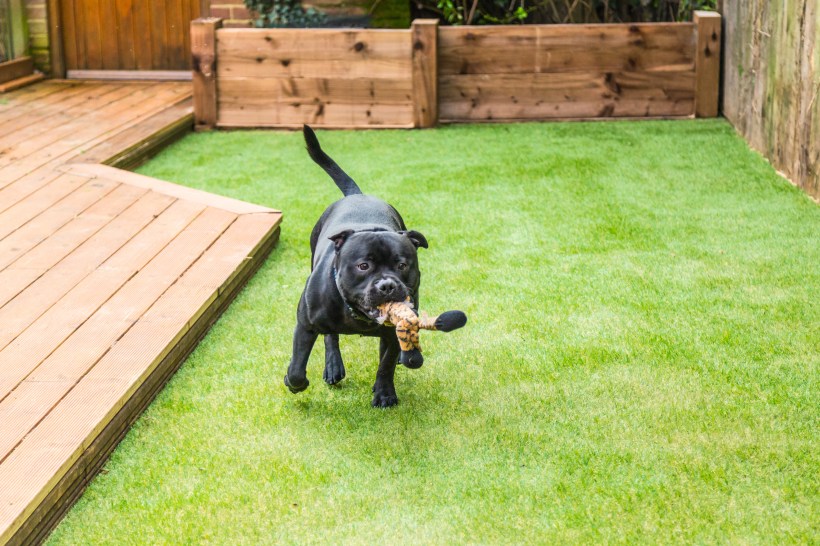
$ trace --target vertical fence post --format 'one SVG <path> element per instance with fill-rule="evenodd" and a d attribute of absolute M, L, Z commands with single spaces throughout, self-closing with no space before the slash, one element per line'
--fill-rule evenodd
<path fill-rule="evenodd" d="M 193 94 L 195 127 L 197 131 L 214 129 L 217 121 L 216 55 L 216 30 L 222 27 L 222 20 L 218 18 L 199 18 L 191 22 L 191 34 L 193 79 Z"/>
<path fill-rule="evenodd" d="M 412 22 L 411 30 L 412 46 L 412 71 L 414 114 L 414 126 L 423 128 L 436 126 L 438 119 L 437 72 L 438 74 L 437 58 L 438 19 L 417 19 Z"/>
<path fill-rule="evenodd" d="M 696 35 L 697 45 L 695 63 L 696 86 L 695 91 L 695 117 L 716 117 L 718 113 L 718 105 L 720 74 L 721 44 L 721 15 L 715 12 L 703 11 L 695 11 L 693 17 L 696 28 Z"/>

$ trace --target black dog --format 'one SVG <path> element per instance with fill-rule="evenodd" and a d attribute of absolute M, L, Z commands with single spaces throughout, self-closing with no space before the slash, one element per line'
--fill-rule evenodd
<path fill-rule="evenodd" d="M 398 403 L 394 385 L 394 374 L 400 350 L 395 329 L 381 325 L 374 320 L 379 314 L 377 306 L 388 301 L 404 301 L 409 297 L 417 310 L 420 278 L 416 249 L 429 246 L 422 233 L 407 230 L 403 220 L 395 208 L 375 197 L 363 195 L 356 183 L 322 150 L 314 133 L 308 126 L 304 126 L 304 136 L 310 157 L 328 173 L 345 196 L 327 208 L 318 221 L 311 234 L 312 270 L 299 302 L 293 342 L 293 352 L 284 383 L 294 394 L 307 388 L 306 367 L 311 350 L 319 334 L 324 335 L 325 351 L 324 381 L 332 385 L 345 378 L 345 370 L 339 348 L 339 334 L 355 334 L 380 337 L 380 360 L 373 391 L 372 406 L 389 407 Z M 420 358 L 404 364 L 416 369 L 424 362 Z"/>

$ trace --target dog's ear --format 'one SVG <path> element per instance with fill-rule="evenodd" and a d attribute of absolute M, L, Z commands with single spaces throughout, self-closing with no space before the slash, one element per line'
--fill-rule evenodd
<path fill-rule="evenodd" d="M 399 232 L 408 237 L 414 245 L 417 248 L 421 247 L 425 248 L 429 248 L 428 243 L 424 235 L 417 231 L 411 230 L 407 231 Z"/>
<path fill-rule="evenodd" d="M 353 234 L 355 231 L 351 229 L 347 229 L 328 238 L 333 241 L 335 246 L 335 250 L 338 251 L 342 246 L 349 236 Z"/>

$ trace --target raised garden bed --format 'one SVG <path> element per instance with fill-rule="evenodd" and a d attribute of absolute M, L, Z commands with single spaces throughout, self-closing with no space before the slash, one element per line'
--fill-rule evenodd
<path fill-rule="evenodd" d="M 298 127 L 304 123 L 335 128 L 380 127 L 392 128 L 429 127 L 438 123 L 559 119 L 711 117 L 717 115 L 720 51 L 720 15 L 709 12 L 696 12 L 693 23 L 676 23 L 439 27 L 436 20 L 416 20 L 408 30 L 320 29 L 222 29 L 220 19 L 199 19 L 192 23 L 196 123 L 198 128 L 229 127 Z"/>

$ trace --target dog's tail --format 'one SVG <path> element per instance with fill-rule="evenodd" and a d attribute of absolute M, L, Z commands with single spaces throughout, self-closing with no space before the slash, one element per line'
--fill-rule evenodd
<path fill-rule="evenodd" d="M 335 161 L 330 158 L 322 149 L 314 132 L 308 125 L 303 125 L 303 132 L 308 152 L 313 161 L 323 168 L 328 175 L 333 179 L 337 186 L 342 192 L 344 196 L 362 194 L 360 189 L 353 179 L 342 170 Z"/>

